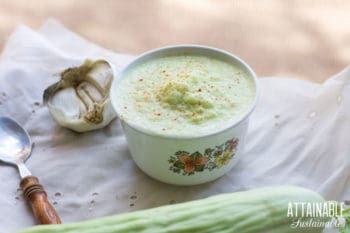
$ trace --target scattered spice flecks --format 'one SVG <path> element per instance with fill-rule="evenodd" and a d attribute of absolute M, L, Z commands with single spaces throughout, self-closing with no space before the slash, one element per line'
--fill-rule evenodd
<path fill-rule="evenodd" d="M 94 205 L 95 207 L 96 201 L 94 198 L 95 198 L 100 194 L 98 192 L 94 192 L 90 195 L 92 195 L 93 199 L 89 202 L 89 206 L 88 209 L 91 213 L 91 210 L 92 212 Z"/>
<path fill-rule="evenodd" d="M 63 195 L 59 192 L 57 192 L 53 195 L 56 197 L 59 197 Z"/>
<path fill-rule="evenodd" d="M 91 200 L 89 203 L 88 211 L 89 209 L 90 213 L 92 211 L 95 204 L 96 203 L 95 200 Z"/>

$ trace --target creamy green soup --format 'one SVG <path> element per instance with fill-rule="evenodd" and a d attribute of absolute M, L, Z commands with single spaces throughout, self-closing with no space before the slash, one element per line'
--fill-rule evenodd
<path fill-rule="evenodd" d="M 136 66 L 125 73 L 123 78 L 117 86 L 117 99 L 118 111 L 122 119 L 135 125 L 157 134 L 181 136 L 196 136 L 205 135 L 225 128 L 236 119 L 240 117 L 250 109 L 255 97 L 255 86 L 251 77 L 239 67 L 220 60 L 204 56 L 196 56 L 180 55 L 152 59 Z"/>

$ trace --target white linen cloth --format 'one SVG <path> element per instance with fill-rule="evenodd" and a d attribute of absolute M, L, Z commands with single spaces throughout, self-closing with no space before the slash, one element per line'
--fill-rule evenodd
<path fill-rule="evenodd" d="M 316 84 L 299 80 L 275 77 L 260 79 L 260 97 L 256 109 L 251 117 L 244 154 L 238 164 L 227 174 L 214 182 L 190 187 L 181 187 L 164 184 L 150 178 L 137 168 L 130 157 L 122 130 L 117 119 L 104 129 L 82 134 L 78 134 L 58 126 L 49 114 L 47 107 L 42 105 L 42 95 L 45 88 L 58 80 L 58 73 L 68 67 L 79 64 L 86 58 L 104 58 L 114 63 L 119 70 L 133 59 L 133 56 L 113 53 L 91 43 L 68 30 L 54 20 L 50 20 L 37 32 L 20 25 L 11 36 L 3 50 L 0 59 L 0 115 L 12 116 L 27 129 L 35 144 L 31 158 L 25 163 L 34 175 L 38 176 L 47 191 L 49 198 L 65 223 L 154 207 L 175 202 L 182 202 L 207 197 L 211 195 L 271 185 L 297 185 L 313 189 L 328 199 L 342 200 L 350 198 L 350 68 L 346 69 L 322 84 Z M 19 176 L 15 168 L 0 163 L 0 233 L 12 232 L 35 224 L 36 223 L 19 190 Z"/>

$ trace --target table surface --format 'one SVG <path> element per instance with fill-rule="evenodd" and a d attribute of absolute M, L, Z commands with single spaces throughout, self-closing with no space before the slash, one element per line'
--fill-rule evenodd
<path fill-rule="evenodd" d="M 270 0 L 258 1 L 200 0 L 186 1 L 157 0 L 141 1 L 134 0 L 122 1 L 68 0 L 54 1 L 0 0 L 0 49 L 4 46 L 7 38 L 19 23 L 25 24 L 37 30 L 49 17 L 56 18 L 69 28 L 90 40 L 102 46 L 117 52 L 137 54 L 150 49 L 171 44 L 188 43 L 195 43 L 218 47 L 229 51 L 239 56 L 248 62 L 260 77 L 265 76 L 287 76 L 321 82 L 350 64 L 350 6 L 350 1 L 342 0 L 332 0 L 306 1 L 300 0 L 286 1 Z"/>

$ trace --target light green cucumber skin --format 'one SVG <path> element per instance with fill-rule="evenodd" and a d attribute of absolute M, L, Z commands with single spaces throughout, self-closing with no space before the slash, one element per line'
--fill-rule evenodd
<path fill-rule="evenodd" d="M 294 220 L 287 217 L 288 202 L 324 202 L 324 199 L 318 194 L 310 190 L 293 186 L 279 186 L 275 187 L 261 188 L 248 191 L 217 195 L 204 199 L 178 204 L 164 206 L 156 208 L 107 217 L 86 221 L 74 223 L 58 225 L 45 225 L 33 227 L 16 233 L 291 233 L 300 232 L 317 233 L 322 232 L 322 229 L 316 228 L 299 228 L 293 229 L 290 225 Z"/>

